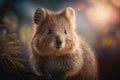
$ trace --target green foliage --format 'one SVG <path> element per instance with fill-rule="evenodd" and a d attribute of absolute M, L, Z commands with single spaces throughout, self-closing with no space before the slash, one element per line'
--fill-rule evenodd
<path fill-rule="evenodd" d="M 39 76 L 33 73 L 27 72 L 26 72 L 24 68 L 25 68 L 25 67 L 24 63 L 26 64 L 28 64 L 24 62 L 28 62 L 26 61 L 28 60 L 21 58 L 23 57 L 19 57 L 23 54 L 22 53 L 20 50 L 22 47 L 22 42 L 19 40 L 18 39 L 16 34 L 14 33 L 10 33 L 9 30 L 8 26 L 1 21 L 2 19 L 0 18 L 0 74 L 2 74 L 2 76 L 0 76 L 0 79 L 7 80 L 44 80 L 42 76 Z"/>
<path fill-rule="evenodd" d="M 6 65 L 7 68 L 12 68 L 10 67 L 17 69 L 18 68 L 22 68 L 22 69 L 26 67 L 23 65 L 23 62 L 26 62 L 26 60 L 19 57 L 17 56 L 22 53 L 20 51 L 19 49 L 21 48 L 21 43 L 17 38 L 16 34 L 1 34 L 0 37 L 0 54 L 1 60 L 0 58 L 1 61 L 0 62 L 4 64 L 6 64 L 2 66 L 5 66 Z"/>

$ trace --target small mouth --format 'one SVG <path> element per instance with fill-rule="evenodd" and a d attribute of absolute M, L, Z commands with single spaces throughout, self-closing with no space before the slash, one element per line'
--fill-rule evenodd
<path fill-rule="evenodd" d="M 58 51 L 61 47 L 59 46 L 55 46 L 55 47 Z"/>

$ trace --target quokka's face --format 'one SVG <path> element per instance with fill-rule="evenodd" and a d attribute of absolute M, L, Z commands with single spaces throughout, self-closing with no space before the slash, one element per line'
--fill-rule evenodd
<path fill-rule="evenodd" d="M 43 12 L 42 15 L 42 17 L 44 13 L 45 15 L 45 16 L 43 20 L 39 24 L 39 21 L 35 23 L 38 24 L 34 26 L 36 27 L 35 30 L 35 34 L 32 41 L 33 48 L 39 53 L 41 53 L 49 55 L 53 55 L 54 53 L 56 56 L 58 52 L 59 54 L 59 55 L 63 53 L 64 54 L 71 51 L 72 50 L 73 50 L 76 44 L 76 38 L 77 40 L 76 35 L 74 29 L 74 22 L 75 21 L 71 22 L 73 19 L 72 18 L 72 16 L 70 15 L 68 16 L 71 16 L 71 18 L 66 18 L 68 17 L 67 15 L 69 15 L 65 13 L 65 11 L 60 13 L 54 13 L 46 11 L 46 13 Z M 72 19 L 71 21 L 68 19 Z M 39 13 L 37 16 L 38 18 Z"/>

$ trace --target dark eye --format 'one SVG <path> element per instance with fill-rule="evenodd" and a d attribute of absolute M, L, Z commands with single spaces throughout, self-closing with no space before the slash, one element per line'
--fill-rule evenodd
<path fill-rule="evenodd" d="M 52 30 L 50 28 L 47 33 L 48 34 L 52 34 Z"/>
<path fill-rule="evenodd" d="M 64 30 L 64 33 L 67 34 L 68 34 L 67 30 Z"/>

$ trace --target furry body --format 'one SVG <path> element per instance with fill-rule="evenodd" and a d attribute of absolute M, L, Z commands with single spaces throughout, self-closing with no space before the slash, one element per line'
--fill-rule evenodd
<path fill-rule="evenodd" d="M 75 27 L 75 13 L 73 9 L 69 7 L 64 10 L 56 13 L 42 8 L 37 8 L 34 14 L 33 18 L 35 33 L 33 38 L 31 42 L 31 50 L 30 57 L 32 64 L 33 68 L 38 75 L 42 75 L 46 77 L 49 80 L 98 80 L 98 73 L 96 57 L 95 56 L 89 45 L 85 43 L 77 33 L 76 34 Z"/>

